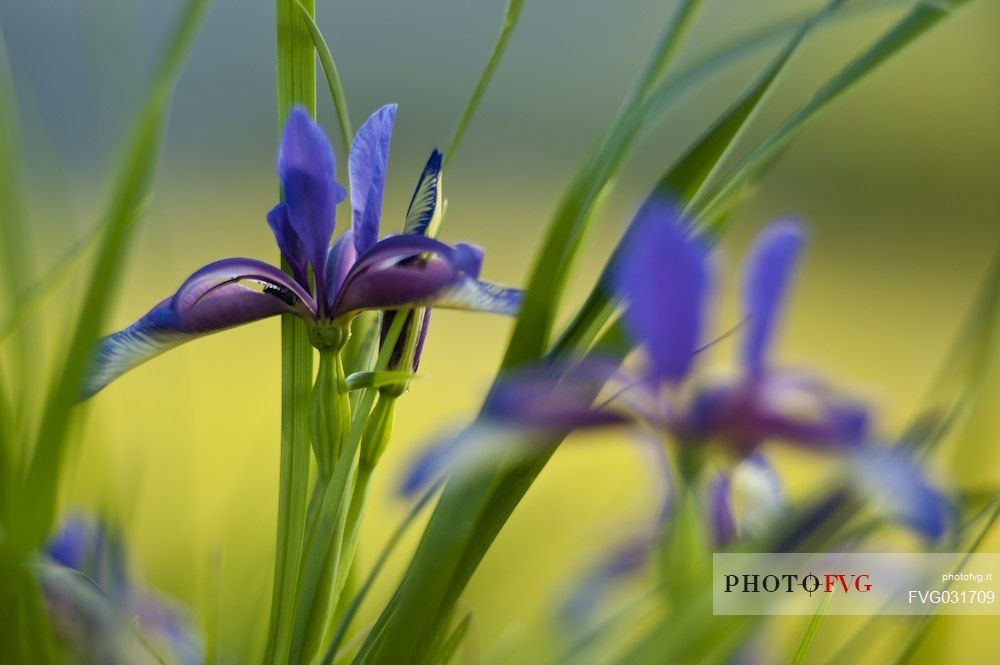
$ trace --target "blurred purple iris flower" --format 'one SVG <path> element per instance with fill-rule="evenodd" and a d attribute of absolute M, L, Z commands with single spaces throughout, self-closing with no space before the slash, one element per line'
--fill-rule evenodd
<path fill-rule="evenodd" d="M 696 389 L 694 397 L 686 408 L 674 408 L 668 415 L 669 425 L 682 441 L 696 441 L 719 438 L 743 454 L 750 454 L 763 440 L 774 439 L 815 447 L 860 444 L 867 435 L 868 412 L 858 403 L 841 396 L 816 377 L 805 373 L 776 369 L 768 361 L 769 351 L 803 243 L 803 233 L 795 222 L 781 221 L 770 224 L 757 238 L 746 261 L 742 287 L 743 310 L 741 356 L 742 374 L 733 381 Z M 625 322 L 630 333 L 648 354 L 650 383 L 676 388 L 689 378 L 698 353 L 705 343 L 704 327 L 712 277 L 706 246 L 669 202 L 653 200 L 644 207 L 634 222 L 619 265 L 618 289 L 626 303 Z"/>
<path fill-rule="evenodd" d="M 280 314 L 294 314 L 309 322 L 314 345 L 334 348 L 346 342 L 351 319 L 363 310 L 391 310 L 418 307 L 441 307 L 515 315 L 520 307 L 522 292 L 479 281 L 483 252 L 467 244 L 448 245 L 427 236 L 441 216 L 441 154 L 434 150 L 421 176 L 406 216 L 403 234 L 378 240 L 387 163 L 396 107 L 388 104 L 374 113 L 359 130 L 351 147 L 348 168 L 351 191 L 352 225 L 331 245 L 336 207 L 347 195 L 336 179 L 336 158 L 327 137 L 302 108 L 292 109 L 283 133 L 276 167 L 285 198 L 267 214 L 267 221 L 294 276 L 259 260 L 247 258 L 224 259 L 205 266 L 189 277 L 175 294 L 167 298 L 131 326 L 101 340 L 82 390 L 87 398 L 130 369 L 179 344 L 210 333 Z"/>
<path fill-rule="evenodd" d="M 128 560 L 121 534 L 104 523 L 76 516 L 69 518 L 49 542 L 44 552 L 47 565 L 40 567 L 40 582 L 51 617 L 58 633 L 84 662 L 132 663 L 161 662 L 165 652 L 169 653 L 169 661 L 192 665 L 203 662 L 204 650 L 195 632 L 179 608 L 131 579 Z M 136 629 L 141 633 L 142 640 L 135 635 Z"/>

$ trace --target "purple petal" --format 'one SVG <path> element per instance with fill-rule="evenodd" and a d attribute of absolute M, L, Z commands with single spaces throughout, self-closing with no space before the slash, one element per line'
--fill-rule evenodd
<path fill-rule="evenodd" d="M 350 230 L 342 234 L 330 249 L 328 255 L 326 263 L 327 298 L 326 305 L 327 309 L 331 310 L 336 297 L 348 274 L 357 259 L 357 254 L 354 231 Z"/>
<path fill-rule="evenodd" d="M 260 260 L 247 258 L 233 258 L 216 261 L 198 270 L 187 279 L 173 297 L 172 304 L 179 313 L 187 310 L 213 291 L 224 285 L 242 282 L 253 282 L 263 286 L 267 293 L 288 304 L 290 310 L 294 310 L 302 314 L 316 316 L 316 306 L 308 292 L 299 284 L 278 268 Z M 190 332 L 201 332 L 195 329 Z"/>
<path fill-rule="evenodd" d="M 709 287 L 709 275 L 704 248 L 698 239 L 685 236 L 684 225 L 675 207 L 666 200 L 649 201 L 636 217 L 626 239 L 618 265 L 618 289 L 629 304 L 624 319 L 634 339 L 646 346 L 656 378 L 673 383 L 681 381 L 688 373 L 701 336 L 705 303 Z"/>
<path fill-rule="evenodd" d="M 359 258 L 348 275 L 332 309 L 331 316 L 335 318 L 366 309 L 404 309 L 416 307 L 436 307 L 480 311 L 514 315 L 518 312 L 523 295 L 521 291 L 478 281 L 465 273 L 456 261 L 456 253 L 461 260 L 462 252 L 458 252 L 447 245 L 426 237 L 408 235 L 390 237 L 381 241 Z M 471 267 L 468 260 L 463 260 L 465 267 Z"/>
<path fill-rule="evenodd" d="M 759 376 L 763 369 L 770 339 L 798 257 L 804 242 L 803 234 L 798 224 L 787 221 L 771 224 L 761 233 L 750 253 L 744 276 L 744 303 L 746 323 L 743 351 L 743 361 L 750 376 Z"/>
<path fill-rule="evenodd" d="M 88 521 L 80 517 L 72 517 L 64 521 L 59 531 L 50 540 L 46 547 L 45 551 L 49 558 L 60 565 L 82 571 L 92 539 L 91 527 Z"/>
<path fill-rule="evenodd" d="M 125 372 L 171 348 L 196 337 L 283 313 L 292 313 L 311 319 L 315 308 L 308 294 L 293 280 L 276 268 L 252 259 L 229 259 L 206 266 L 189 278 L 177 293 L 161 302 L 135 323 L 127 328 L 104 338 L 99 342 L 85 377 L 81 398 L 88 398 Z M 262 286 L 263 291 L 249 287 L 243 282 L 252 282 Z"/>
<path fill-rule="evenodd" d="M 351 147 L 348 168 L 349 172 L 355 247 L 358 254 L 362 254 L 378 241 L 385 178 L 396 107 L 395 103 L 383 107 L 371 115 L 357 133 Z"/>
<path fill-rule="evenodd" d="M 404 233 L 408 234 L 432 236 L 436 234 L 436 229 L 441 213 L 442 171 L 442 154 L 435 149 L 428 159 L 414 192 L 405 218 Z"/>
<path fill-rule="evenodd" d="M 856 446 L 863 442 L 867 434 L 867 411 L 863 406 L 834 392 L 822 383 L 805 376 L 789 374 L 769 374 L 760 379 L 709 388 L 697 396 L 685 423 L 680 426 L 684 435 L 702 439 L 720 437 L 743 453 L 750 453 L 764 440 L 775 439 L 811 447 Z"/>
<path fill-rule="evenodd" d="M 853 476 L 859 483 L 867 498 L 886 513 L 928 539 L 936 540 L 945 534 L 950 518 L 950 509 L 942 493 L 930 484 L 923 469 L 917 461 L 902 450 L 869 447 L 854 454 Z"/>
<path fill-rule="evenodd" d="M 284 131 L 277 163 L 278 174 L 281 181 L 290 225 L 301 240 L 305 255 L 312 264 L 317 285 L 317 293 L 325 293 L 325 277 L 323 269 L 335 222 L 335 205 L 345 198 L 343 190 L 336 182 L 336 165 L 332 147 L 322 131 L 302 108 L 296 107 L 290 112 Z"/>
<path fill-rule="evenodd" d="M 443 261 L 431 259 L 420 265 L 399 265 L 379 270 L 370 270 L 346 281 L 332 314 L 333 318 L 368 309 L 407 309 L 419 307 L 432 307 L 496 313 L 515 316 L 519 310 L 523 297 L 522 291 L 475 280 L 456 272 L 454 267 Z"/>
<path fill-rule="evenodd" d="M 274 234 L 282 255 L 288 262 L 292 269 L 296 280 L 304 287 L 308 287 L 308 277 L 307 268 L 308 258 L 301 240 L 289 221 L 286 203 L 280 203 L 267 214 L 267 221 Z"/>
<path fill-rule="evenodd" d="M 480 274 L 484 258 L 484 251 L 480 248 L 475 246 L 462 243 L 458 243 L 455 247 L 454 261 L 456 268 L 471 277 L 478 279 Z"/>
<path fill-rule="evenodd" d="M 422 357 L 422 352 L 425 344 L 430 322 L 432 310 L 428 308 L 424 310 L 424 314 L 417 340 L 412 365 L 412 371 L 416 372 L 419 368 L 420 361 Z"/>
<path fill-rule="evenodd" d="M 616 410 L 595 408 L 594 398 L 607 378 L 603 372 L 576 372 L 570 377 L 560 380 L 558 376 L 550 372 L 542 370 L 509 377 L 496 385 L 491 393 L 485 417 L 503 426 L 545 430 L 568 430 L 586 429 L 616 425 L 626 421 L 626 417 Z"/>

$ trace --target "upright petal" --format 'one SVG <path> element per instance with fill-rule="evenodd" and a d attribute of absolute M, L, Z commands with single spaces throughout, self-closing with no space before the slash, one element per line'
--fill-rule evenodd
<path fill-rule="evenodd" d="M 96 349 L 84 380 L 81 398 L 88 398 L 125 372 L 177 345 L 200 336 L 282 313 L 293 313 L 306 318 L 313 316 L 314 305 L 302 287 L 276 268 L 252 259 L 230 259 L 207 266 L 188 279 L 177 293 L 162 301 L 134 324 L 101 340 Z"/>
<path fill-rule="evenodd" d="M 433 237 L 437 231 L 442 212 L 442 171 L 443 155 L 435 149 L 428 159 L 414 192 L 405 218 L 404 233 L 429 236 Z"/>
<path fill-rule="evenodd" d="M 804 241 L 803 235 L 799 225 L 793 222 L 786 221 L 772 224 L 762 232 L 750 253 L 744 276 L 743 294 L 746 322 L 743 350 L 743 361 L 750 376 L 759 376 L 763 370 L 769 342 L 798 257 Z"/>
<path fill-rule="evenodd" d="M 329 250 L 325 268 L 327 285 L 326 306 L 328 311 L 332 309 L 334 301 L 350 270 L 357 259 L 356 238 L 354 230 L 343 233 Z"/>
<path fill-rule="evenodd" d="M 377 242 L 382 209 L 383 193 L 395 114 L 397 106 L 390 103 L 372 114 L 357 133 L 351 147 L 348 168 L 349 172 L 354 240 L 358 255 L 363 253 Z"/>
<path fill-rule="evenodd" d="M 705 303 L 709 287 L 709 274 L 705 249 L 699 239 L 686 236 L 682 220 L 671 202 L 660 200 L 646 204 L 633 222 L 617 266 L 618 289 L 627 302 L 626 323 L 635 340 L 645 346 L 657 378 L 672 383 L 679 382 L 687 375 L 702 333 Z"/>
<path fill-rule="evenodd" d="M 312 263 L 317 284 L 317 293 L 323 290 L 325 260 L 335 221 L 335 206 L 346 196 L 336 181 L 336 169 L 334 153 L 328 139 L 303 108 L 296 107 L 290 113 L 283 135 L 277 165 L 278 174 L 282 184 L 289 222 L 301 241 L 307 258 Z"/>
<path fill-rule="evenodd" d="M 291 225 L 286 204 L 282 202 L 275 206 L 267 215 L 267 221 L 274 235 L 282 255 L 288 262 L 292 269 L 296 280 L 303 286 L 308 288 L 308 275 L 307 268 L 308 258 L 302 241 L 295 230 Z"/>

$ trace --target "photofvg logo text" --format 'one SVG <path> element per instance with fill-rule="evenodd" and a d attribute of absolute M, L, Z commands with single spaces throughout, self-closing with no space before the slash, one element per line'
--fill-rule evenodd
<path fill-rule="evenodd" d="M 830 594 L 839 592 L 848 593 L 853 592 L 864 593 L 871 592 L 870 573 L 825 573 L 818 575 L 811 573 L 802 576 L 795 574 L 769 574 L 761 575 L 756 573 L 730 574 L 725 575 L 725 593 L 756 593 L 793 593 L 801 591 L 811 595 L 818 592 Z"/>
<path fill-rule="evenodd" d="M 816 614 L 822 604 L 824 613 L 849 615 L 948 613 L 953 614 L 1000 614 L 997 598 L 999 589 L 992 572 L 1000 569 L 1000 554 L 922 553 L 868 553 L 742 554 L 715 554 L 713 558 L 713 605 L 715 615 L 738 615 Z"/>

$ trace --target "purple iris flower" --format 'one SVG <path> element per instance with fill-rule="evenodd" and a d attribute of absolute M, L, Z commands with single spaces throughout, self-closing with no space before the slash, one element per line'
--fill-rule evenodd
<path fill-rule="evenodd" d="M 671 427 L 682 440 L 722 439 L 746 455 L 768 438 L 811 446 L 849 445 L 861 443 L 866 435 L 868 418 L 864 407 L 837 394 L 819 379 L 804 373 L 776 369 L 768 363 L 768 353 L 803 242 L 802 231 L 795 222 L 779 221 L 766 228 L 756 241 L 747 260 L 743 277 L 742 374 L 733 381 L 698 389 L 688 408 L 675 408 L 668 418 Z M 628 306 L 624 320 L 634 339 L 644 346 L 649 359 L 650 381 L 676 387 L 689 378 L 696 356 L 704 344 L 704 324 L 712 278 L 705 245 L 668 202 L 647 204 L 635 221 L 620 261 L 618 288 Z"/>
<path fill-rule="evenodd" d="M 181 609 L 131 579 L 127 555 L 121 533 L 101 522 L 76 516 L 69 518 L 49 542 L 44 553 L 47 566 L 42 566 L 39 575 L 47 606 L 58 634 L 74 649 L 75 655 L 87 662 L 152 662 L 148 649 L 170 652 L 171 662 L 196 664 L 203 662 L 203 647 Z M 147 641 L 133 639 L 132 634 L 137 628 Z"/>
<path fill-rule="evenodd" d="M 336 160 L 328 139 L 302 108 L 292 109 L 283 133 L 276 166 L 285 199 L 267 214 L 267 221 L 294 276 L 262 261 L 248 258 L 224 259 L 205 266 L 188 278 L 176 293 L 162 301 L 133 325 L 101 340 L 82 389 L 85 397 L 91 396 L 126 371 L 179 344 L 210 333 L 280 314 L 293 314 L 309 322 L 312 342 L 319 348 L 339 347 L 346 342 L 352 318 L 362 311 L 439 307 L 516 315 L 523 295 L 520 291 L 478 281 L 483 255 L 480 249 L 462 244 L 451 246 L 429 237 L 441 216 L 441 154 L 434 150 L 418 183 L 405 220 L 403 234 L 378 239 L 387 164 L 396 107 L 388 104 L 374 113 L 359 130 L 351 147 L 348 166 L 353 223 L 331 246 L 337 206 L 347 195 L 336 179 Z"/>

